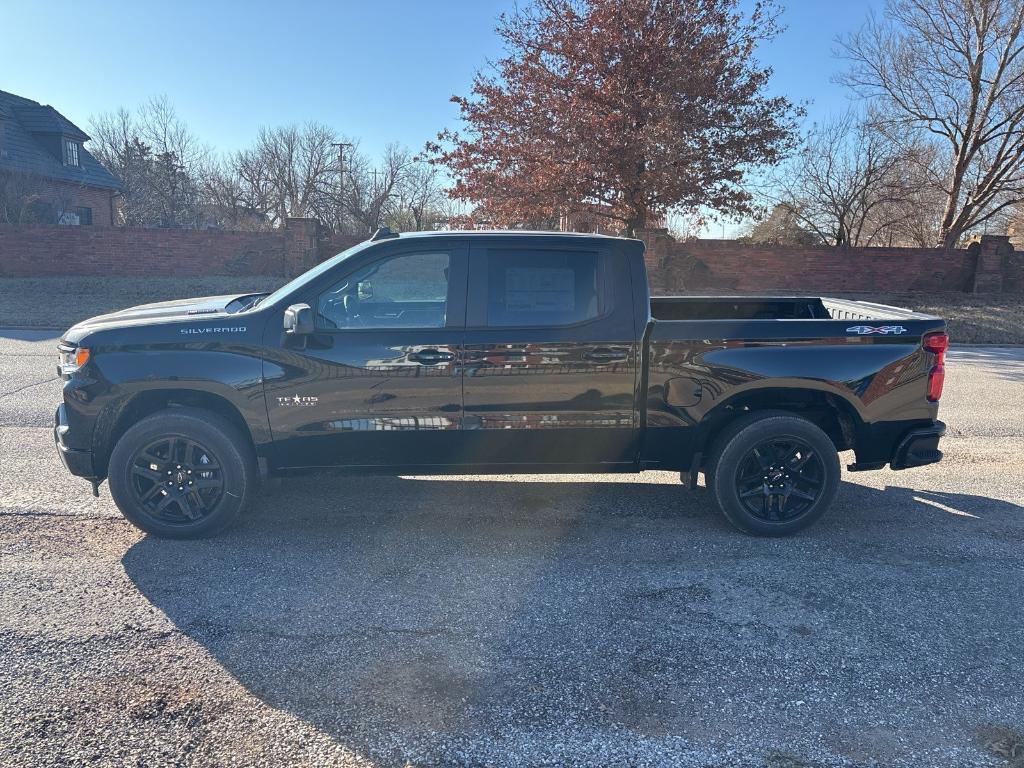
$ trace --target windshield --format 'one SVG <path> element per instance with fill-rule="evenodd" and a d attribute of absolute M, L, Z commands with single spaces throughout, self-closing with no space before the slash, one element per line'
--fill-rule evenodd
<path fill-rule="evenodd" d="M 269 306 L 295 291 L 300 289 L 326 272 L 352 256 L 370 246 L 374 245 L 373 241 L 367 240 L 340 253 L 296 277 L 269 295 L 257 302 L 255 306 Z"/>

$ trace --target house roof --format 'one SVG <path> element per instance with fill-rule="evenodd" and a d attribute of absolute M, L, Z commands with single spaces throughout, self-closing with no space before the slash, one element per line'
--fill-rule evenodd
<path fill-rule="evenodd" d="M 57 153 L 61 144 L 53 140 L 63 137 L 76 140 L 81 144 L 89 139 L 88 135 L 52 107 L 0 90 L 0 170 L 25 172 L 60 181 L 121 191 L 122 186 L 118 179 L 99 163 L 83 146 L 79 147 L 79 167 L 65 165 Z"/>

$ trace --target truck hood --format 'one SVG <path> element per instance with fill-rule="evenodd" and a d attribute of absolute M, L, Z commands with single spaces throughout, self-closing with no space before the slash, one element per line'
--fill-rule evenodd
<path fill-rule="evenodd" d="M 62 337 L 62 341 L 76 345 L 87 335 L 98 331 L 161 324 L 173 322 L 187 322 L 203 320 L 214 320 L 229 316 L 225 308 L 234 301 L 258 294 L 248 293 L 224 295 L 176 300 L 139 305 L 115 312 L 90 318 L 71 327 Z"/>

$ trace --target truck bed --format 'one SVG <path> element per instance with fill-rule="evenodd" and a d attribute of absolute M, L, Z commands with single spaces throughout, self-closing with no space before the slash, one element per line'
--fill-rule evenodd
<path fill-rule="evenodd" d="M 932 320 L 937 318 L 897 307 L 862 301 L 823 297 L 735 296 L 673 296 L 669 297 L 651 297 L 651 318 L 660 321 L 715 320 Z"/>
<path fill-rule="evenodd" d="M 651 456 L 669 456 L 678 441 L 678 429 L 711 421 L 723 402 L 750 408 L 796 407 L 797 402 L 812 410 L 839 408 L 851 426 L 835 444 L 856 447 L 860 469 L 889 462 L 895 442 L 909 428 L 934 423 L 936 406 L 925 397 L 934 356 L 922 347 L 926 334 L 945 331 L 943 319 L 895 307 L 861 301 L 819 297 L 694 296 L 652 298 L 646 345 L 647 369 L 646 452 Z"/>

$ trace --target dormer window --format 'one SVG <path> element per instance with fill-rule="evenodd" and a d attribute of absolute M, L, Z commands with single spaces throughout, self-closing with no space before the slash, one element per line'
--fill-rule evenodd
<path fill-rule="evenodd" d="M 65 155 L 65 165 L 79 167 L 80 166 L 79 155 L 79 143 L 70 139 L 65 139 L 64 143 Z"/>

